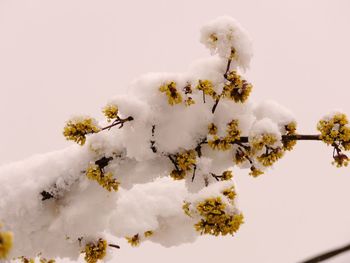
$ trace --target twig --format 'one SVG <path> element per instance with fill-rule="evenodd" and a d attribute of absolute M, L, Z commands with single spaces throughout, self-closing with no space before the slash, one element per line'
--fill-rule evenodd
<path fill-rule="evenodd" d="M 151 149 L 153 153 L 157 153 L 157 147 L 155 145 L 154 135 L 155 131 L 155 125 L 152 125 L 152 139 L 150 141 L 151 145 Z"/>
<path fill-rule="evenodd" d="M 293 135 L 282 135 L 282 141 L 286 141 L 301 140 L 321 140 L 321 136 L 319 135 L 305 135 L 295 134 Z M 241 139 L 232 142 L 232 144 L 243 143 L 248 143 L 248 136 L 243 136 L 239 138 Z"/>
<path fill-rule="evenodd" d="M 108 130 L 117 125 L 120 125 L 119 129 L 123 127 L 125 122 L 131 121 L 135 119 L 131 116 L 128 117 L 124 119 L 122 119 L 118 117 L 112 124 L 105 127 L 101 129 L 102 131 L 108 129 Z"/>
<path fill-rule="evenodd" d="M 197 153 L 198 157 L 201 157 L 202 155 L 202 150 L 201 152 L 202 144 L 206 144 L 207 142 L 206 138 L 203 138 L 197 145 L 195 149 L 195 150 Z"/>
<path fill-rule="evenodd" d="M 102 172 L 107 165 L 108 165 L 111 160 L 113 160 L 113 157 L 107 157 L 103 156 L 103 157 L 96 161 L 95 162 L 96 165 L 100 167 L 99 168 L 101 169 Z"/>
<path fill-rule="evenodd" d="M 220 94 L 216 100 L 214 105 L 213 106 L 212 110 L 212 114 L 214 114 L 218 104 L 222 95 Z"/>
<path fill-rule="evenodd" d="M 179 173 L 180 169 L 178 167 L 177 163 L 171 154 L 169 154 L 168 157 L 174 165 L 177 172 L 178 171 Z"/>
<path fill-rule="evenodd" d="M 299 262 L 302 263 L 314 263 L 321 262 L 328 259 L 338 255 L 349 250 L 350 250 L 350 244 L 348 244 L 344 246 L 333 250 L 328 251 L 324 253 L 318 255 L 305 261 Z"/>
<path fill-rule="evenodd" d="M 223 94 L 221 93 L 217 98 L 215 101 L 215 102 L 212 108 L 212 114 L 214 114 L 220 100 Z M 228 60 L 225 73 L 224 72 L 224 77 L 227 81 L 228 80 L 227 77 L 227 75 L 230 69 L 230 64 L 231 66 L 232 59 L 228 59 Z"/>
<path fill-rule="evenodd" d="M 210 175 L 218 181 L 220 180 L 220 178 L 224 177 L 221 175 L 217 175 L 213 173 L 210 173 Z"/>
<path fill-rule="evenodd" d="M 112 244 L 108 244 L 108 246 L 115 248 L 120 249 L 120 246 L 118 245 Z"/>
<path fill-rule="evenodd" d="M 193 182 L 195 178 L 197 166 L 198 165 L 194 164 L 193 173 L 191 180 Z"/>

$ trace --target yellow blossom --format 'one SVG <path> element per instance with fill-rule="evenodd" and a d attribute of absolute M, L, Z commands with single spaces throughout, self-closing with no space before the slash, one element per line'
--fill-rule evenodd
<path fill-rule="evenodd" d="M 264 173 L 264 172 L 260 170 L 253 166 L 249 169 L 251 170 L 249 174 L 250 175 L 254 177 L 258 177 L 260 175 Z"/>
<path fill-rule="evenodd" d="M 99 260 L 101 260 L 106 256 L 107 244 L 106 240 L 100 239 L 95 243 L 90 243 L 86 244 L 85 249 L 81 252 L 84 253 L 85 253 L 85 258 L 84 258 L 87 263 L 95 263 Z"/>
<path fill-rule="evenodd" d="M 233 120 L 227 124 L 227 134 L 226 138 L 231 142 L 233 142 L 240 139 L 241 132 L 240 131 L 238 125 L 238 120 Z"/>
<path fill-rule="evenodd" d="M 201 91 L 206 95 L 208 95 L 212 97 L 213 99 L 217 99 L 217 93 L 215 92 L 213 83 L 209 80 L 199 80 L 197 85 L 196 88 Z"/>
<path fill-rule="evenodd" d="M 174 169 L 170 174 L 171 177 L 175 180 L 181 180 L 185 178 L 186 174 L 187 173 L 183 170 L 178 170 Z"/>
<path fill-rule="evenodd" d="M 248 98 L 250 94 L 252 89 L 252 85 L 245 80 L 239 75 L 238 75 L 236 71 L 230 71 L 226 78 L 229 82 L 224 86 L 223 91 L 222 93 L 223 97 L 233 100 L 237 103 L 240 102 L 240 103 L 244 103 Z"/>
<path fill-rule="evenodd" d="M 82 118 L 80 119 L 75 119 L 69 120 L 64 128 L 64 129 L 63 133 L 67 140 L 71 140 L 74 141 L 80 145 L 84 145 L 84 144 L 86 140 L 86 136 L 87 134 L 96 133 L 100 131 L 100 129 L 97 125 L 94 119 L 90 118 Z"/>
<path fill-rule="evenodd" d="M 217 126 L 213 123 L 210 123 L 208 126 L 208 133 L 211 135 L 216 135 L 218 130 Z"/>
<path fill-rule="evenodd" d="M 191 217 L 190 211 L 190 207 L 191 203 L 184 201 L 184 203 L 182 207 L 182 208 L 184 211 L 184 212 L 186 215 Z"/>
<path fill-rule="evenodd" d="M 220 150 L 225 151 L 230 149 L 231 147 L 230 141 L 228 139 L 224 138 L 219 138 L 218 136 L 214 136 L 212 140 L 208 140 L 208 144 L 212 149 L 216 150 Z"/>
<path fill-rule="evenodd" d="M 106 117 L 108 122 L 110 122 L 112 120 L 117 118 L 118 116 L 118 109 L 117 105 L 113 104 L 109 104 L 105 106 L 102 111 L 103 111 L 103 113 Z"/>
<path fill-rule="evenodd" d="M 176 83 L 173 81 L 170 82 L 165 84 L 160 87 L 159 90 L 164 93 L 165 93 L 168 99 L 168 102 L 171 106 L 172 105 L 178 104 L 182 102 L 182 97 L 181 95 L 176 88 Z"/>
<path fill-rule="evenodd" d="M 117 191 L 120 183 L 114 178 L 113 179 L 113 174 L 110 172 L 106 173 L 102 172 L 101 168 L 97 165 L 96 164 L 92 164 L 87 168 L 86 175 L 90 180 L 93 180 L 100 184 L 100 185 L 108 191 Z"/>
<path fill-rule="evenodd" d="M 290 122 L 289 124 L 285 125 L 285 129 L 286 131 L 285 135 L 295 135 L 296 133 L 296 123 L 294 122 Z M 282 141 L 283 145 L 283 149 L 285 150 L 290 151 L 293 149 L 297 142 L 297 140 L 284 140 Z"/>
<path fill-rule="evenodd" d="M 139 234 L 137 234 L 131 237 L 126 237 L 127 240 L 130 245 L 134 247 L 138 246 L 140 243 L 140 239 Z"/>
<path fill-rule="evenodd" d="M 229 200 L 233 201 L 235 199 L 236 195 L 236 193 L 233 186 L 229 188 L 224 190 L 222 193 L 225 197 L 226 196 Z"/>
<path fill-rule="evenodd" d="M 185 105 L 188 106 L 190 106 L 196 103 L 195 102 L 192 98 L 193 97 L 188 97 L 185 101 Z"/>
<path fill-rule="evenodd" d="M 3 231 L 0 230 L 0 260 L 2 259 L 6 259 L 13 245 L 13 235 L 11 232 Z M 1 228 L 1 224 L 0 226 Z"/>
<path fill-rule="evenodd" d="M 321 140 L 327 144 L 331 145 L 338 142 L 339 146 L 345 150 L 350 150 L 350 128 L 348 120 L 345 114 L 337 113 L 339 114 L 335 114 L 332 118 L 323 120 L 320 120 L 317 126 L 317 128 L 321 133 Z"/>
<path fill-rule="evenodd" d="M 240 226 L 243 222 L 243 214 L 231 214 L 226 211 L 226 205 L 222 201 L 220 197 L 215 198 L 210 198 L 206 199 L 198 204 L 196 208 L 199 214 L 202 218 L 199 222 L 195 224 L 195 229 L 202 234 L 208 234 L 216 236 L 221 235 L 225 235 L 229 234 L 232 235 L 237 232 Z"/>
<path fill-rule="evenodd" d="M 144 233 L 145 238 L 151 237 L 154 233 L 154 232 L 150 230 L 145 232 Z"/>

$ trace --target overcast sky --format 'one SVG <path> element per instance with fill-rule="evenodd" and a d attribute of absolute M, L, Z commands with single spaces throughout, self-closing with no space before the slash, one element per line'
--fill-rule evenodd
<path fill-rule="evenodd" d="M 145 1 L 41 0 L 0 0 L 0 111 L 1 125 L 0 148 L 0 164 L 16 161 L 35 154 L 60 149 L 70 145 L 61 134 L 64 123 L 72 114 L 87 114 L 102 118 L 100 109 L 110 97 L 125 90 L 132 79 L 143 73 L 151 71 L 185 71 L 190 61 L 209 55 L 207 51 L 198 41 L 200 26 L 215 17 L 226 14 L 234 17 L 249 31 L 254 43 L 255 56 L 246 77 L 254 84 L 253 99 L 257 101 L 272 99 L 290 108 L 298 119 L 299 133 L 316 133 L 315 126 L 322 115 L 335 108 L 341 108 L 350 115 L 350 85 L 349 72 L 350 50 L 350 1 L 346 0 L 260 0 L 172 1 L 150 0 Z M 257 179 L 250 178 L 245 171 L 235 170 L 240 194 L 241 206 L 247 221 L 235 237 L 223 238 L 201 238 L 196 243 L 168 249 L 147 242 L 137 249 L 129 248 L 123 240 L 113 262 L 215 262 L 219 259 L 229 262 L 249 263 L 254 262 L 265 263 L 295 262 L 327 249 L 350 242 L 350 177 L 349 168 L 338 169 L 330 165 L 332 150 L 318 142 L 300 142 L 294 151 L 276 164 L 275 169 Z M 350 255 L 344 255 L 330 262 L 349 262 Z"/>

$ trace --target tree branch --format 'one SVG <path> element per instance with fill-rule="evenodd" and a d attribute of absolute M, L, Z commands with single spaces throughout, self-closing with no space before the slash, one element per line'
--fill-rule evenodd
<path fill-rule="evenodd" d="M 228 59 L 226 70 L 223 76 L 224 76 L 224 77 L 227 81 L 227 75 L 230 69 L 231 64 L 232 60 L 233 59 Z M 214 114 L 218 104 L 222 95 L 222 92 L 217 98 L 215 101 L 215 102 L 212 108 L 212 114 Z"/>
<path fill-rule="evenodd" d="M 294 135 L 282 135 L 282 141 L 303 140 L 321 140 L 321 136 L 319 135 L 306 135 L 296 134 Z M 232 143 L 236 143 L 238 142 L 243 143 L 247 143 L 248 141 L 248 136 L 243 136 L 238 140 Z"/>
<path fill-rule="evenodd" d="M 120 119 L 118 116 L 118 120 L 117 118 L 112 124 L 102 128 L 101 130 L 103 131 L 104 130 L 108 129 L 108 130 L 117 125 L 120 125 L 119 129 L 123 127 L 125 122 L 131 121 L 135 119 L 131 116 L 128 117 L 124 119 Z"/>
<path fill-rule="evenodd" d="M 318 255 L 305 261 L 299 262 L 302 263 L 314 263 L 321 262 L 328 259 L 333 257 L 350 250 L 350 244 L 348 244 L 344 246 L 330 251 L 328 251 L 324 253 Z"/>

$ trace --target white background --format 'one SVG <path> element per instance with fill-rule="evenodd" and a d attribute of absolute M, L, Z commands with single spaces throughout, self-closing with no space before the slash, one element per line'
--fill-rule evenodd
<path fill-rule="evenodd" d="M 163 1 L 51 0 L 33 1 L 0 0 L 0 118 L 1 122 L 0 151 L 0 164 L 16 161 L 34 154 L 63 148 L 70 144 L 62 137 L 62 127 L 71 114 L 80 113 L 101 117 L 100 109 L 110 97 L 126 89 L 129 82 L 140 74 L 152 71 L 184 71 L 192 60 L 209 55 L 199 42 L 199 27 L 209 20 L 224 14 L 233 16 L 249 31 L 254 41 L 255 54 L 251 67 L 245 76 L 255 85 L 252 98 L 257 101 L 273 99 L 291 109 L 297 117 L 300 133 L 316 133 L 315 126 L 322 115 L 335 108 L 341 108 L 350 115 L 350 82 L 349 75 L 350 47 L 350 2 L 346 0 L 269 0 Z M 349 168 L 339 169 L 331 165 L 332 150 L 319 142 L 299 142 L 295 150 L 279 162 L 274 169 L 258 179 L 250 178 L 245 171 L 236 170 L 235 176 L 239 187 L 241 206 L 247 220 L 235 237 L 217 238 L 201 237 L 196 243 L 168 249 L 146 242 L 136 249 L 131 248 L 123 241 L 119 242 L 123 249 L 116 252 L 113 262 L 255 262 L 264 263 L 297 262 L 319 252 L 350 242 L 350 177 Z M 328 262 L 350 262 L 350 255 L 344 255 Z"/>

